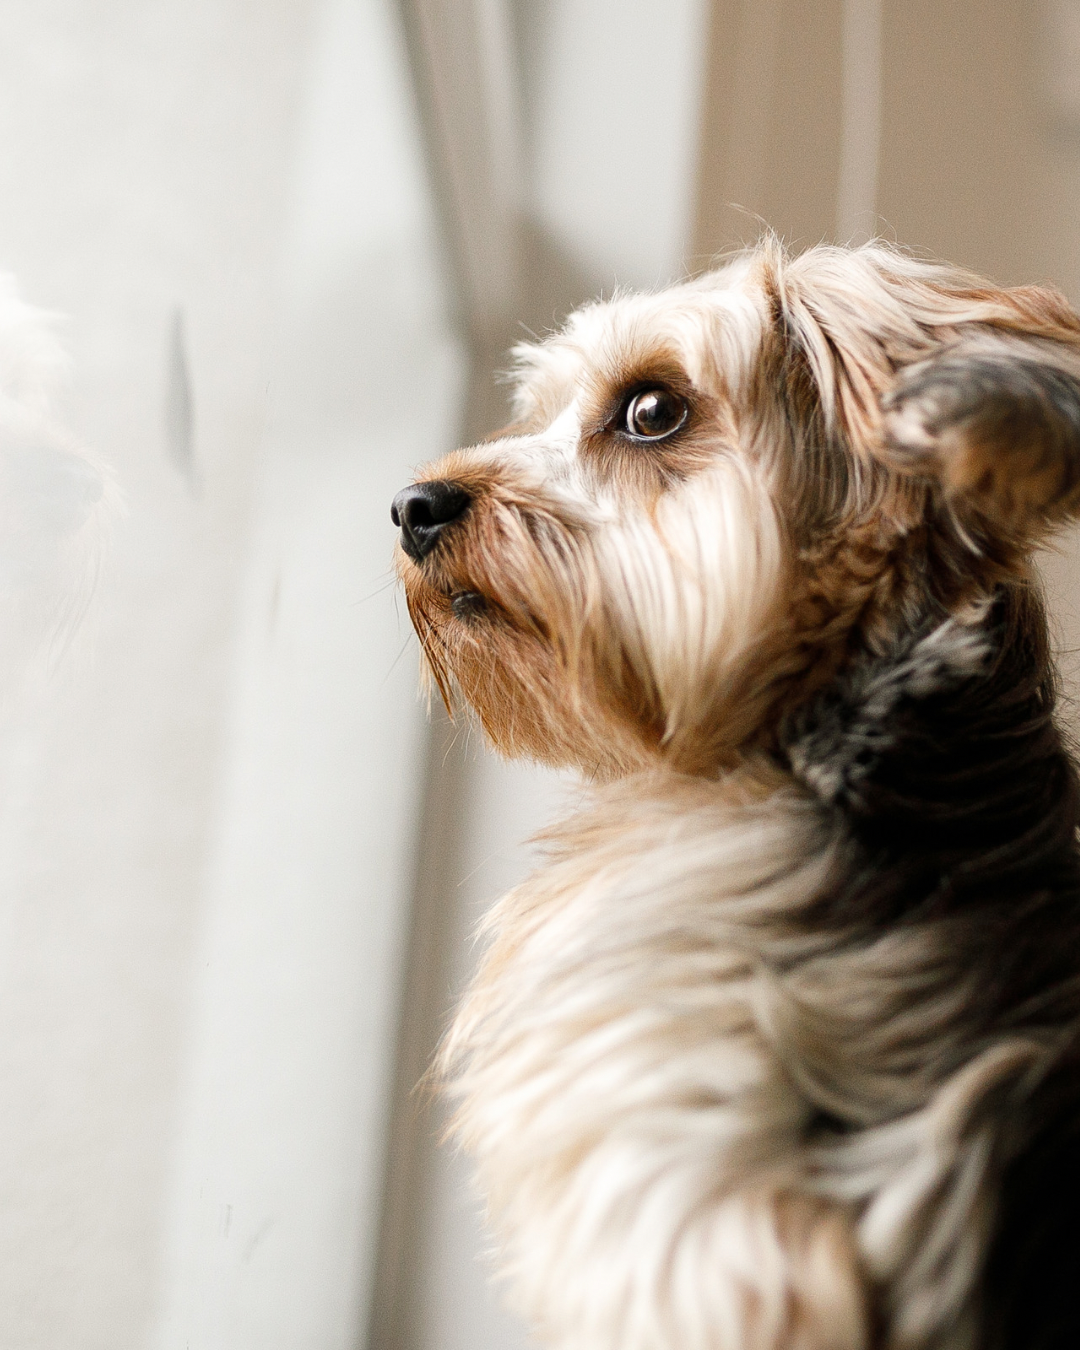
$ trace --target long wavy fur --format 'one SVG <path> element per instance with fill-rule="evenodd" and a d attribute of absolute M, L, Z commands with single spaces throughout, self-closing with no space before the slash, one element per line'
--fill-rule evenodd
<path fill-rule="evenodd" d="M 495 442 L 454 453 L 422 476 L 461 487 L 470 504 L 426 553 L 400 558 L 411 611 L 439 686 L 470 708 L 503 751 L 578 766 L 593 783 L 590 804 L 547 836 L 545 862 L 485 919 L 486 954 L 440 1056 L 462 1143 L 475 1156 L 510 1296 L 545 1340 L 566 1350 L 1042 1350 L 1080 1344 L 1076 1199 L 1080 1191 L 1080 788 L 1056 715 L 1056 682 L 1031 551 L 1080 506 L 1080 321 L 1058 295 L 1034 287 L 1003 291 L 969 274 L 883 247 L 815 250 L 794 259 L 770 239 L 720 270 L 669 291 L 586 308 L 545 344 L 521 353 L 520 424 Z M 685 418 L 655 443 L 627 433 L 628 408 L 641 390 L 660 390 Z"/>

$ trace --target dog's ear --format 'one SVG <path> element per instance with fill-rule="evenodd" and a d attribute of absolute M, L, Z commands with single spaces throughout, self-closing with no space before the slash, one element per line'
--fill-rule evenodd
<path fill-rule="evenodd" d="M 881 460 L 895 471 L 935 482 L 957 517 L 977 535 L 999 535 L 1023 547 L 1080 510 L 1080 318 L 1061 294 L 1044 287 L 1001 288 L 959 268 L 921 260 L 876 243 L 854 251 L 812 250 L 789 264 L 778 285 L 785 327 L 811 367 L 828 424 L 844 436 L 856 456 Z"/>
<path fill-rule="evenodd" d="M 1017 542 L 1032 541 L 1066 519 L 1080 514 L 1080 351 L 1074 343 L 999 331 L 963 335 L 931 356 L 904 367 L 882 400 L 883 457 L 897 470 L 932 478 L 961 519 Z"/>

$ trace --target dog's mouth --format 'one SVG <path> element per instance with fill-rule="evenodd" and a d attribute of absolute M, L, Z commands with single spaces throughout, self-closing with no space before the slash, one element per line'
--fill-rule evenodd
<path fill-rule="evenodd" d="M 543 588 L 543 557 L 553 549 L 551 524 L 545 515 L 521 509 L 519 503 L 494 501 L 474 482 L 465 487 L 457 479 L 435 479 L 404 490 L 395 498 L 391 516 L 400 529 L 398 563 L 415 628 L 430 656 L 440 652 L 451 662 L 477 642 L 486 647 L 498 636 L 518 635 L 543 642 L 551 641 L 551 626 L 527 591 L 533 570 L 541 573 L 538 584 Z"/>
<path fill-rule="evenodd" d="M 486 597 L 476 591 L 470 590 L 460 590 L 450 594 L 450 608 L 455 618 L 466 623 L 474 622 L 486 614 L 490 608 Z"/>

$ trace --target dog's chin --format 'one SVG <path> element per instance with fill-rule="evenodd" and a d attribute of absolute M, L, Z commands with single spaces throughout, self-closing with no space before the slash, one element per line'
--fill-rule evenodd
<path fill-rule="evenodd" d="M 659 730 L 638 712 L 642 702 L 639 692 L 615 698 L 596 667 L 597 653 L 581 651 L 574 658 L 555 650 L 536 615 L 517 616 L 489 586 L 482 591 L 474 584 L 434 585 L 414 566 L 404 580 L 409 609 L 421 645 L 427 677 L 439 693 L 453 721 L 475 718 L 492 748 L 504 757 L 529 759 L 552 767 L 577 769 L 593 781 L 608 781 L 656 764 Z"/>

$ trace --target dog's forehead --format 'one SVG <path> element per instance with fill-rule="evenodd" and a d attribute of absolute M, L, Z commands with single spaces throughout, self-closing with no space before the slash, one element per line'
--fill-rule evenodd
<path fill-rule="evenodd" d="M 572 314 L 561 331 L 541 343 L 523 345 L 516 350 L 516 404 L 521 417 L 549 422 L 585 392 L 648 376 L 651 364 L 669 366 L 674 359 L 692 385 L 719 393 L 740 386 L 755 360 L 771 315 L 766 295 L 748 267 L 737 264 L 655 293 L 634 293 L 587 305 Z"/>

